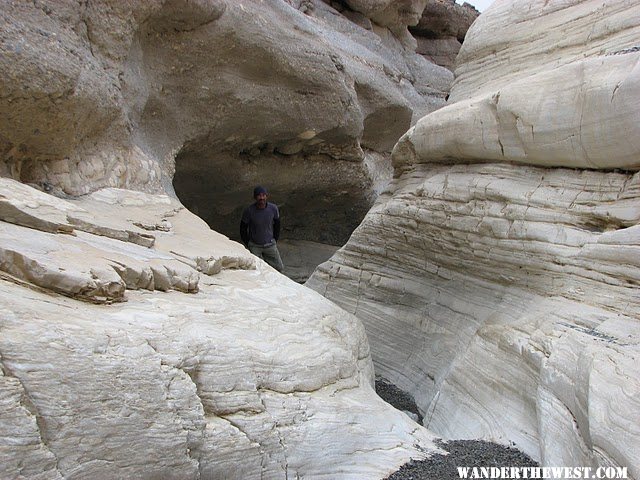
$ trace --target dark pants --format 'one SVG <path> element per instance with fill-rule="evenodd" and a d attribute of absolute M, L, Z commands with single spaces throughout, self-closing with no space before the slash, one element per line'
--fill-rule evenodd
<path fill-rule="evenodd" d="M 248 247 L 251 253 L 262 259 L 278 271 L 281 273 L 284 267 L 279 252 L 275 243 L 269 246 L 261 246 L 254 243 L 250 241 Z"/>

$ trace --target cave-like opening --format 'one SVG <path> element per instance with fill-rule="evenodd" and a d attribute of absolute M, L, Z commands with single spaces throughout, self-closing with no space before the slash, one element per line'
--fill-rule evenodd
<path fill-rule="evenodd" d="M 218 149 L 208 143 L 205 138 L 186 143 L 176 157 L 173 185 L 177 196 L 188 209 L 205 220 L 210 227 L 236 241 L 240 241 L 239 224 L 243 209 L 253 201 L 252 192 L 255 185 L 263 185 L 269 190 L 269 200 L 279 206 L 282 222 L 282 229 L 279 247 L 285 266 L 284 274 L 302 283 L 319 264 L 326 260 L 345 243 L 367 213 L 381 188 L 390 179 L 391 171 L 388 157 L 374 153 L 365 153 L 362 161 L 338 160 L 325 154 L 282 154 L 265 142 L 252 148 L 233 152 Z"/>

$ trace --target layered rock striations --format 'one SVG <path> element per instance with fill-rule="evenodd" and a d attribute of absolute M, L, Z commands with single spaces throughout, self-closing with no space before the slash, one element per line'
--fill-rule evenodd
<path fill-rule="evenodd" d="M 640 147 L 637 142 L 639 78 L 637 74 L 640 9 L 630 2 L 496 2 L 471 26 L 461 52 L 449 105 L 421 119 L 394 148 L 395 178 L 345 246 L 306 283 L 363 320 L 370 342 L 376 371 L 413 394 L 429 428 L 448 437 L 484 438 L 514 443 L 545 466 L 627 466 L 630 478 L 640 477 L 637 453 L 640 449 L 640 371 L 636 365 L 640 350 L 640 279 L 638 272 L 640 217 Z"/>
<path fill-rule="evenodd" d="M 382 478 L 406 461 L 436 450 L 429 432 L 376 397 L 373 387 L 373 370 L 366 336 L 360 321 L 317 294 L 279 274 L 237 244 L 214 232 L 170 196 L 104 188 L 79 199 L 60 200 L 13 180 L 0 179 L 0 365 L 0 478 L 240 478 Z"/>
<path fill-rule="evenodd" d="M 427 160 L 431 162 L 470 161 L 505 161 L 548 166 L 599 169 L 637 169 L 640 165 L 637 154 L 639 148 L 637 126 L 639 71 L 637 67 L 639 8 L 621 1 L 601 5 L 596 2 L 532 2 L 525 8 L 518 8 L 519 3 L 495 1 L 490 14 L 478 19 L 468 32 L 467 39 L 458 59 L 459 64 L 447 109 L 424 118 L 416 125 L 410 148 L 416 153 L 403 156 L 409 163 Z"/>
<path fill-rule="evenodd" d="M 299 240 L 335 243 L 344 239 L 390 177 L 389 150 L 411 123 L 442 105 L 452 74 L 412 53 L 392 31 L 407 30 L 401 16 L 388 11 L 393 29 L 377 24 L 368 31 L 321 1 L 236 2 L 219 0 L 126 2 L 105 0 L 88 2 L 3 2 L 0 11 L 0 247 L 0 478 L 382 478 L 408 460 L 436 451 L 429 432 L 380 400 L 372 388 L 373 372 L 367 339 L 360 321 L 312 291 L 281 276 L 187 210 L 176 196 L 210 223 L 236 225 L 237 212 L 258 180 L 279 191 L 285 224 L 304 233 Z"/>

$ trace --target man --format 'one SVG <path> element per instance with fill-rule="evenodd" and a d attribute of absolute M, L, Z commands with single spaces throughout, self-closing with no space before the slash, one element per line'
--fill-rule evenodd
<path fill-rule="evenodd" d="M 253 193 L 255 202 L 244 210 L 240 225 L 240 235 L 245 246 L 249 249 L 251 253 L 266 261 L 270 265 L 277 270 L 281 272 L 283 269 L 283 264 L 276 243 L 279 237 L 280 229 L 280 219 L 278 209 L 276 205 L 267 201 L 267 192 L 265 188 L 261 186 L 256 186 Z"/>

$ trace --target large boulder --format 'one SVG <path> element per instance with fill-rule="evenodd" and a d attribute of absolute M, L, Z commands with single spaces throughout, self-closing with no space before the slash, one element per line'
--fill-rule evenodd
<path fill-rule="evenodd" d="M 0 182 L 0 421 L 0 477 L 45 479 L 84 478 L 206 478 L 243 479 L 319 477 L 354 479 L 384 477 L 407 461 L 436 450 L 430 433 L 377 397 L 373 388 L 373 371 L 366 337 L 361 322 L 316 293 L 284 277 L 238 245 L 213 231 L 170 196 L 105 188 L 81 199 L 62 200 L 6 178 Z"/>
<path fill-rule="evenodd" d="M 428 427 L 445 436 L 489 439 L 514 443 L 544 465 L 628 467 L 629 477 L 640 477 L 640 395 L 639 343 L 640 319 L 640 189 L 638 127 L 640 6 L 624 1 L 607 2 L 595 11 L 589 2 L 497 1 L 471 26 L 458 59 L 457 76 L 447 106 L 421 119 L 394 148 L 395 179 L 345 246 L 306 283 L 363 320 L 370 340 L 376 371 L 411 393 L 415 398 Z"/>

